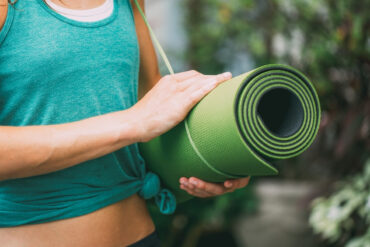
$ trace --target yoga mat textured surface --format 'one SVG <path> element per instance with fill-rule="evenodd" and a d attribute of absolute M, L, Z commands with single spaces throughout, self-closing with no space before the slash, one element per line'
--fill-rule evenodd
<path fill-rule="evenodd" d="M 179 178 L 183 176 L 187 177 L 194 176 L 209 182 L 222 182 L 228 179 L 248 176 L 275 175 L 279 172 L 270 163 L 275 160 L 292 158 L 300 154 L 310 146 L 317 133 L 320 120 L 320 110 L 318 97 L 310 81 L 301 73 L 293 68 L 283 65 L 266 65 L 232 79 L 223 83 L 204 98 L 194 107 L 185 120 L 168 132 L 146 143 L 140 144 L 140 149 L 149 169 L 159 175 L 164 186 L 172 190 L 179 202 L 192 197 L 179 188 Z"/>

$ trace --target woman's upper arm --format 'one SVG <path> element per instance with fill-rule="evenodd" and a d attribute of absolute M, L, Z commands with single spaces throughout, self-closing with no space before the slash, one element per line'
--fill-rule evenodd
<path fill-rule="evenodd" d="M 0 0 L 0 32 L 6 20 L 7 12 L 8 8 L 8 4 L 7 0 Z"/>
<path fill-rule="evenodd" d="M 140 63 L 139 86 L 139 96 L 140 98 L 156 84 L 161 77 L 158 66 L 157 59 L 155 52 L 149 32 L 142 17 L 139 12 L 133 0 L 131 0 L 131 4 L 133 8 L 135 23 L 140 49 Z M 143 10 L 145 9 L 144 4 L 144 0 L 137 0 Z"/>

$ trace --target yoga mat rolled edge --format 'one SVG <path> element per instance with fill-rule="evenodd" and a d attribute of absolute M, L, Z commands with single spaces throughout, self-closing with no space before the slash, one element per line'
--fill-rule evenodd
<path fill-rule="evenodd" d="M 310 92 L 313 107 L 309 108 L 312 119 L 314 116 L 317 120 L 312 123 L 310 135 L 306 140 L 305 145 L 292 154 L 282 155 L 283 159 L 296 156 L 303 152 L 313 141 L 318 129 L 320 114 L 318 97 L 312 85 L 304 75 L 289 66 L 281 65 L 267 65 L 233 78 L 219 86 L 194 107 L 186 119 L 173 129 L 147 143 L 140 144 L 140 149 L 149 169 L 158 174 L 161 178 L 163 185 L 174 191 L 178 201 L 182 201 L 191 198 L 187 193 L 179 189 L 178 179 L 182 176 L 188 177 L 195 176 L 210 182 L 221 182 L 227 179 L 242 177 L 249 175 L 255 176 L 262 175 L 275 175 L 279 172 L 270 164 L 270 159 L 262 156 L 253 145 L 249 145 L 246 137 L 241 135 L 243 126 L 238 116 L 243 105 L 240 101 L 244 89 L 256 75 L 269 71 L 286 71 L 296 76 L 304 83 L 306 88 Z M 226 145 L 220 144 L 220 140 L 225 141 Z M 273 156 L 271 160 L 281 158 Z M 311 109 L 315 107 L 316 111 Z"/>

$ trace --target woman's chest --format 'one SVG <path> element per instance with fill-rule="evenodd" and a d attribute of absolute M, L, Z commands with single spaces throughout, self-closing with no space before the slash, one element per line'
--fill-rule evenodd
<path fill-rule="evenodd" d="M 69 88 L 89 82 L 100 83 L 107 80 L 131 81 L 138 69 L 139 61 L 139 52 L 135 26 L 130 7 L 121 5 L 116 7 L 116 16 L 109 21 L 95 25 L 85 25 L 81 23 L 69 23 L 46 12 L 39 5 L 30 5 L 19 6 L 23 10 L 15 11 L 11 27 L 0 47 L 0 69 L 1 91 L 10 93 L 15 90 L 19 90 L 23 88 L 41 89 L 46 86 L 50 87 L 51 83 L 56 83 L 55 88 L 60 88 L 62 82 L 67 82 Z M 47 81 L 49 83 L 41 83 Z"/>

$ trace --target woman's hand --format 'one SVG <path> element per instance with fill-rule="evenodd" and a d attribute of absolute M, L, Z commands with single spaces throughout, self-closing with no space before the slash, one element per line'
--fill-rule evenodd
<path fill-rule="evenodd" d="M 250 177 L 242 178 L 240 179 L 228 180 L 223 183 L 209 183 L 194 177 L 187 178 L 183 177 L 179 179 L 180 184 L 180 188 L 186 191 L 190 195 L 203 198 L 216 196 L 235 191 L 237 189 L 243 188 L 248 185 L 249 181 L 250 181 Z"/>
<path fill-rule="evenodd" d="M 223 82 L 232 78 L 231 73 L 227 72 L 219 75 L 205 75 L 195 71 L 188 71 L 172 75 L 168 75 L 161 78 L 157 84 L 136 104 L 130 109 L 137 120 L 137 127 L 140 134 L 140 141 L 148 141 L 168 131 L 184 119 L 188 113 L 201 99 L 218 85 Z"/>

